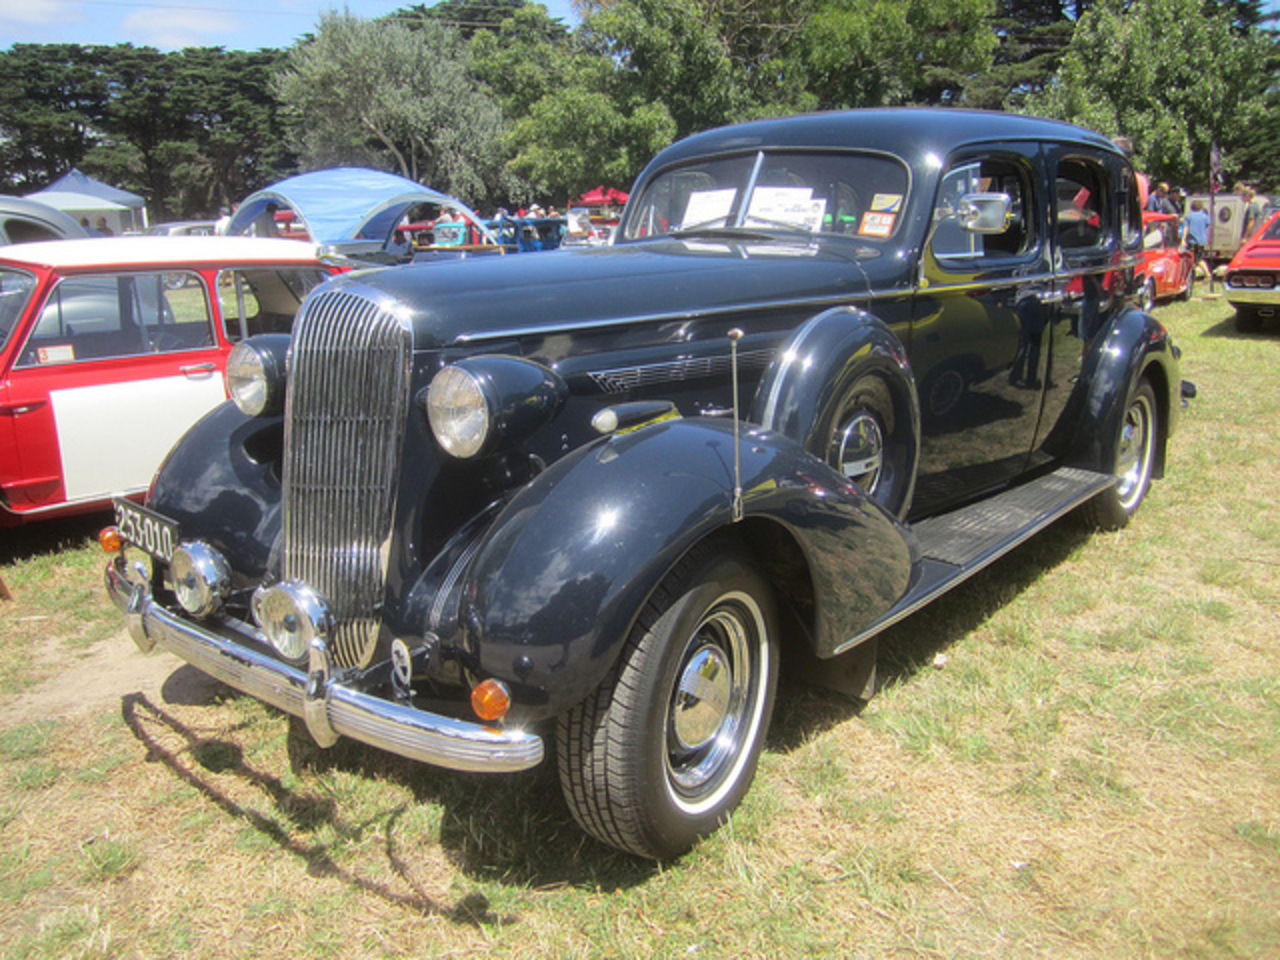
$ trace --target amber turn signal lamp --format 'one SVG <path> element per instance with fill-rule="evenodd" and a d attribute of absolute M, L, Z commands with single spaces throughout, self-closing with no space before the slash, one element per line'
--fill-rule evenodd
<path fill-rule="evenodd" d="M 471 701 L 474 712 L 482 721 L 493 722 L 502 719 L 510 708 L 510 695 L 504 684 L 497 680 L 489 679 L 483 681 L 472 690 Z"/>
<path fill-rule="evenodd" d="M 110 553 L 119 553 L 123 544 L 123 540 L 118 529 L 113 526 L 108 526 L 100 531 L 98 537 L 100 545 L 105 552 Z"/>

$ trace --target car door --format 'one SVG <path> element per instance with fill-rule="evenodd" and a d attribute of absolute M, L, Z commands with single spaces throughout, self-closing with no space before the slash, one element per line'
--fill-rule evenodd
<path fill-rule="evenodd" d="M 1035 144 L 994 144 L 953 157 L 941 178 L 922 262 L 920 283 L 914 306 L 909 350 L 920 398 L 922 427 L 920 462 L 913 513 L 927 513 L 1005 483 L 1025 469 L 1035 436 L 1047 363 L 1047 331 L 1053 296 L 1053 282 L 1038 186 L 1042 181 L 1042 158 Z M 962 198 L 974 194 L 1004 194 L 1009 200 L 1008 228 L 1001 233 L 982 235 L 961 228 Z"/>
<path fill-rule="evenodd" d="M 1125 307 L 1134 269 L 1140 258 L 1142 226 L 1136 183 L 1131 170 L 1114 156 L 1090 152 L 1076 145 L 1049 146 L 1046 158 L 1054 191 L 1050 211 L 1056 302 L 1049 331 L 1051 364 L 1044 401 L 1044 411 L 1036 438 L 1036 460 L 1050 460 L 1061 443 L 1054 437 L 1072 437 L 1081 397 L 1075 396 L 1083 365 L 1095 337 L 1109 329 L 1117 313 Z"/>
<path fill-rule="evenodd" d="M 48 508 L 62 503 L 104 499 L 116 493 L 144 491 L 162 457 L 193 421 L 225 398 L 225 355 L 217 340 L 205 286 L 196 273 L 168 270 L 142 273 L 100 273 L 64 277 L 51 288 L 17 355 L 9 380 L 8 408 L 15 410 L 13 425 L 25 480 L 19 495 L 11 495 L 15 510 Z"/>

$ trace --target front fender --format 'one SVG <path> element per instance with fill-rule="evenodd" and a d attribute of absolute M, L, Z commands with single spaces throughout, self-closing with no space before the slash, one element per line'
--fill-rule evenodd
<path fill-rule="evenodd" d="M 1099 337 L 1085 363 L 1081 380 L 1089 386 L 1083 396 L 1078 425 L 1065 459 L 1070 465 L 1108 473 L 1114 470 L 1122 420 L 1129 396 L 1142 376 L 1149 379 L 1155 392 L 1164 429 L 1158 439 L 1155 475 L 1162 476 L 1167 438 L 1175 431 L 1180 410 L 1180 378 L 1178 354 L 1165 328 L 1155 318 L 1137 308 L 1130 308 L 1119 315 L 1104 337 Z"/>
<path fill-rule="evenodd" d="M 148 506 L 181 525 L 183 539 L 202 539 L 221 552 L 231 566 L 235 586 L 251 585 L 260 581 L 267 571 L 269 556 L 280 529 L 281 491 L 277 466 L 283 443 L 283 417 L 250 417 L 240 412 L 233 402 L 226 401 L 199 420 L 174 447 L 159 468 L 147 498 Z"/>
<path fill-rule="evenodd" d="M 462 589 L 463 648 L 478 673 L 510 682 L 525 721 L 560 714 L 598 686 L 617 656 L 645 602 L 683 553 L 709 534 L 732 523 L 734 444 L 732 422 L 707 419 L 668 421 L 602 440 L 559 460 L 517 495 L 486 533 Z M 812 643 L 822 656 L 888 609 L 905 591 L 912 577 L 914 556 L 911 536 L 889 514 L 790 439 L 755 428 L 743 433 L 740 451 L 744 506 L 743 529 L 771 524 L 786 532 L 799 549 L 813 585 Z"/>

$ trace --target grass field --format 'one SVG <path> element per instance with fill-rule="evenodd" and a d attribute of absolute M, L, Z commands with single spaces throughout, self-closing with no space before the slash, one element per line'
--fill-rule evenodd
<path fill-rule="evenodd" d="M 1184 352 L 1183 374 L 1200 388 L 1171 447 L 1170 469 L 1126 531 L 1091 535 L 1064 521 L 894 630 L 881 643 L 882 692 L 865 706 L 786 682 L 758 780 L 730 825 L 676 864 L 632 860 L 583 837 L 562 803 L 552 766 L 501 779 L 441 772 L 383 755 L 321 755 L 301 749 L 284 716 L 208 682 L 164 653 L 143 657 L 121 634 L 121 619 L 102 596 L 99 553 L 86 540 L 101 518 L 0 533 L 0 572 L 17 598 L 0 604 L 0 958 L 640 957 L 1280 958 L 1280 516 L 1275 448 L 1280 420 L 1280 330 L 1239 337 L 1221 300 L 1159 307 Z"/>

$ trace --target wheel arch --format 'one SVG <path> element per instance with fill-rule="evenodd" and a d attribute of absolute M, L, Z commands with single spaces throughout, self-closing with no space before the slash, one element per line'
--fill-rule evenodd
<path fill-rule="evenodd" d="M 915 382 L 904 344 L 885 322 L 862 309 L 838 306 L 816 315 L 806 322 L 782 345 L 758 386 L 748 419 L 790 438 L 818 457 L 845 395 L 863 376 L 872 375 L 883 382 L 891 400 L 895 444 L 900 446 L 901 476 L 884 504 L 899 519 L 905 518 L 913 496 L 920 448 L 921 416 Z"/>
<path fill-rule="evenodd" d="M 1109 473 L 1116 454 L 1120 424 L 1129 396 L 1144 377 L 1150 381 L 1155 394 L 1159 420 L 1153 477 L 1163 477 L 1168 439 L 1175 431 L 1179 410 L 1181 382 L 1178 373 L 1178 354 L 1163 325 L 1149 314 L 1136 308 L 1129 308 L 1120 315 L 1107 333 L 1098 337 L 1087 358 L 1080 382 L 1088 384 L 1070 442 L 1062 442 L 1064 459 L 1069 465 Z M 1051 437 L 1045 445 L 1053 448 L 1056 438 Z"/>
<path fill-rule="evenodd" d="M 719 419 L 674 420 L 604 440 L 557 462 L 512 500 L 487 530 L 463 581 L 461 614 L 463 655 L 477 673 L 509 682 L 526 720 L 539 720 L 565 712 L 597 687 L 617 658 L 639 614 L 669 572 L 698 544 L 730 530 L 774 587 L 785 621 L 796 624 L 817 656 L 829 655 L 845 640 L 892 606 L 910 585 L 916 557 L 911 536 L 893 517 L 787 438 L 754 429 L 741 439 L 743 519 L 733 522 L 732 425 Z"/>

